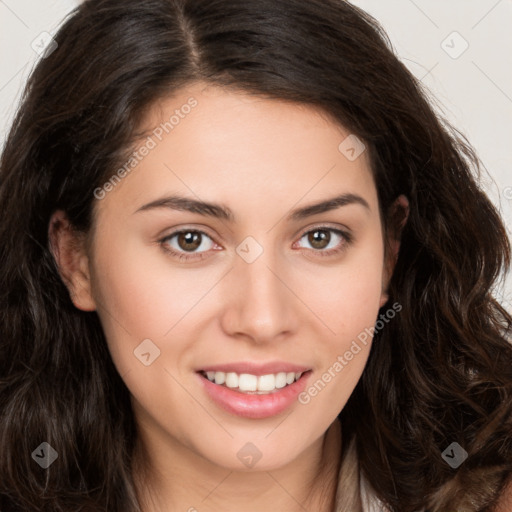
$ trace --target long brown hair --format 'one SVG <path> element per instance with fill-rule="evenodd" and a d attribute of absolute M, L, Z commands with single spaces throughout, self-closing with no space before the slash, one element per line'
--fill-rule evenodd
<path fill-rule="evenodd" d="M 390 229 L 390 207 L 399 194 L 407 195 L 411 207 L 389 292 L 391 301 L 403 305 L 402 311 L 375 336 L 368 363 L 355 390 L 340 415 L 344 448 L 342 474 L 357 478 L 346 462 L 354 459 L 379 498 L 394 512 L 458 510 L 468 512 L 491 510 L 512 470 L 512 318 L 490 294 L 497 277 L 510 265 L 510 246 L 499 214 L 479 186 L 479 160 L 465 139 L 434 113 L 420 84 L 397 58 L 379 24 L 363 11 L 341 0 L 86 0 L 72 13 L 55 36 L 58 48 L 40 61 L 32 73 L 0 161 L 0 508 L 1 512 L 93 510 L 132 512 L 139 510 L 131 468 L 136 431 L 128 391 L 112 363 L 97 313 L 76 310 L 59 275 L 48 244 L 48 222 L 53 211 L 63 209 L 75 228 L 86 233 L 93 227 L 94 190 L 108 180 L 130 152 L 143 114 L 157 100 L 197 80 L 278 100 L 314 105 L 363 140 L 368 149 L 386 231 Z M 58 462 L 42 470 L 30 455 L 45 440 L 58 452 Z M 466 451 L 468 458 L 455 470 L 440 455 L 453 441 Z M 339 502 L 349 511 L 348 496 Z"/>

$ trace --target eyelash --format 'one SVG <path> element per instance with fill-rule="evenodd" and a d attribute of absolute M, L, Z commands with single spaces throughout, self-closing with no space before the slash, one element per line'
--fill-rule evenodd
<path fill-rule="evenodd" d="M 200 261 L 207 257 L 207 251 L 196 253 L 183 253 L 170 248 L 166 242 L 178 235 L 185 233 L 198 233 L 207 237 L 214 241 L 208 234 L 203 231 L 196 229 L 181 229 L 170 234 L 159 240 L 163 250 L 182 261 L 196 260 Z M 338 248 L 326 250 L 318 249 L 309 249 L 321 257 L 328 257 L 343 252 L 353 241 L 352 235 L 341 230 L 326 226 L 318 226 L 304 232 L 299 238 L 299 241 L 308 234 L 316 231 L 327 231 L 332 232 L 342 237 L 345 240 L 340 243 Z"/>

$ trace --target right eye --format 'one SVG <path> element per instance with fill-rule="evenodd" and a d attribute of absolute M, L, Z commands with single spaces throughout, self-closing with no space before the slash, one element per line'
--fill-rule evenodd
<path fill-rule="evenodd" d="M 203 259 L 205 253 L 212 249 L 213 241 L 205 232 L 199 230 L 187 229 L 182 229 L 164 237 L 159 241 L 163 248 L 173 256 L 181 260 L 198 259 Z M 204 249 L 198 251 L 198 249 Z"/>

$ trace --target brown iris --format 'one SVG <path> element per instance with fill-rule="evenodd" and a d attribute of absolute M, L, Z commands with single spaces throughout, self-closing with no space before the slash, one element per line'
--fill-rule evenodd
<path fill-rule="evenodd" d="M 178 240 L 178 244 L 180 248 L 186 251 L 192 251 L 198 248 L 201 244 L 201 240 L 202 236 L 200 233 L 192 231 L 184 231 L 186 232 L 179 233 L 177 238 Z"/>
<path fill-rule="evenodd" d="M 308 235 L 308 241 L 311 245 L 313 247 L 317 249 L 323 249 L 329 244 L 331 236 L 329 230 L 322 230 L 316 229 L 318 230 L 311 231 Z"/>

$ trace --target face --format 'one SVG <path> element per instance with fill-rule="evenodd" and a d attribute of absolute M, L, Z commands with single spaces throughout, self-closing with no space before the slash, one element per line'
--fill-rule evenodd
<path fill-rule="evenodd" d="M 376 189 L 367 157 L 348 132 L 312 107 L 259 98 L 198 83 L 154 106 L 143 123 L 149 134 L 138 146 L 137 166 L 119 174 L 96 194 L 95 225 L 87 252 L 81 256 L 83 282 L 72 276 L 75 306 L 98 312 L 115 365 L 131 393 L 135 415 L 142 431 L 160 446 L 167 446 L 225 468 L 242 469 L 251 456 L 257 455 L 257 469 L 274 469 L 295 460 L 322 437 L 344 406 L 361 375 L 369 353 L 372 337 L 360 335 L 375 325 L 379 308 L 387 301 L 383 236 Z"/>

